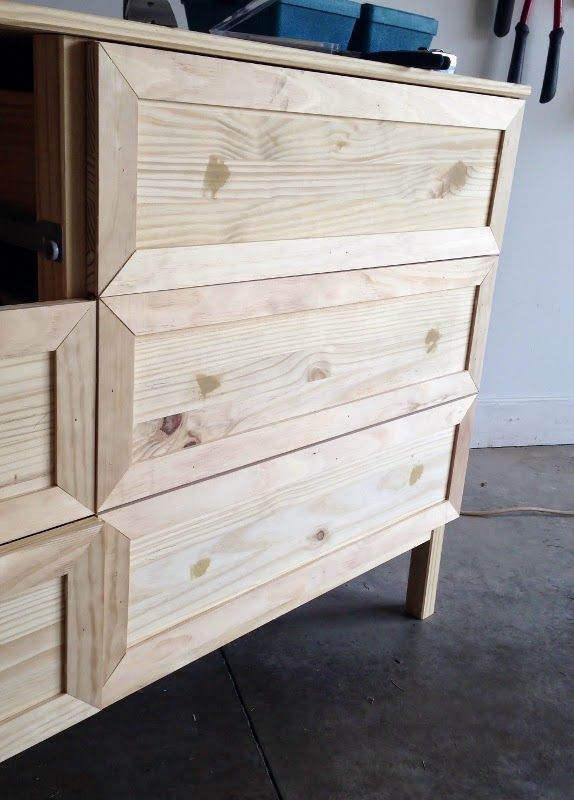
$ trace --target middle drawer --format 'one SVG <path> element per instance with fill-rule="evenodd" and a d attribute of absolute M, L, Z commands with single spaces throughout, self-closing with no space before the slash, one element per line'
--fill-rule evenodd
<path fill-rule="evenodd" d="M 492 258 L 469 259 L 326 274 L 113 297 L 100 301 L 98 507 L 105 509 L 289 451 L 473 392 L 475 388 L 465 371 L 477 288 L 494 262 Z"/>

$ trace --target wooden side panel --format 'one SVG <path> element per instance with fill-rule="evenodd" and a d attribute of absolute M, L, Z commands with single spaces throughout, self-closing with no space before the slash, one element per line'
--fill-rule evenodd
<path fill-rule="evenodd" d="M 55 578 L 13 596 L 0 599 L 0 723 L 58 695 L 63 692 L 64 612 L 65 607 L 64 582 L 62 578 Z"/>
<path fill-rule="evenodd" d="M 86 89 L 85 46 L 82 41 L 70 37 L 49 35 L 34 36 L 34 59 L 37 203 L 36 213 L 38 218 L 61 223 L 64 231 L 64 254 L 61 262 L 50 262 L 40 255 L 38 259 L 39 300 L 53 300 L 86 296 L 86 158 L 85 103 Z"/>
<path fill-rule="evenodd" d="M 22 92 L 0 91 L 0 212 L 5 215 L 9 212 L 34 216 L 36 206 L 34 145 L 34 99 L 32 93 Z"/>
<path fill-rule="evenodd" d="M 480 227 L 487 223 L 500 138 L 498 131 L 362 119 L 206 107 L 177 103 L 139 102 L 137 247 L 142 248 L 333 236 L 449 228 Z"/>
<path fill-rule="evenodd" d="M 54 400 L 53 396 L 54 376 L 53 357 L 51 353 L 36 353 L 31 355 L 0 359 L 0 501 L 49 487 L 54 483 L 53 466 Z"/>

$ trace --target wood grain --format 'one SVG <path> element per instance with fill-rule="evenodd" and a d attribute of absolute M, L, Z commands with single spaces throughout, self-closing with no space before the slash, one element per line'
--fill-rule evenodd
<path fill-rule="evenodd" d="M 166 631 L 144 640 L 128 649 L 126 656 L 112 675 L 103 690 L 103 704 L 107 705 L 200 657 L 358 575 L 428 540 L 429 531 L 455 518 L 456 514 L 449 502 L 444 502 L 323 556 L 296 570 L 283 575 Z"/>
<path fill-rule="evenodd" d="M 56 526 L 71 520 L 80 520 L 91 515 L 90 510 L 57 486 L 51 486 L 45 489 L 4 500 L 0 506 L 0 544 L 18 539 Z"/>
<path fill-rule="evenodd" d="M 133 409 L 135 426 L 150 421 L 152 426 L 135 428 L 134 447 L 141 458 L 183 447 L 191 438 L 197 444 L 337 404 L 349 389 L 377 376 L 381 392 L 464 369 L 474 298 L 474 286 L 452 290 L 253 319 L 141 337 L 136 340 L 135 351 Z M 154 436 L 163 429 L 167 436 Z M 149 451 L 142 443 L 149 438 Z M 183 418 L 169 421 L 176 414 Z"/>
<path fill-rule="evenodd" d="M 133 91 L 101 46 L 93 43 L 88 50 L 87 69 L 90 112 L 88 120 L 88 192 L 89 196 L 88 213 L 90 251 L 88 257 L 91 272 L 95 273 L 96 291 L 101 292 L 135 250 L 136 175 L 137 171 L 137 122 L 138 116 L 137 99 Z"/>
<path fill-rule="evenodd" d="M 501 146 L 495 187 L 489 221 L 489 225 L 498 244 L 501 248 L 507 216 L 521 130 L 524 112 L 524 102 L 515 116 L 504 132 Z"/>
<path fill-rule="evenodd" d="M 477 290 L 467 360 L 467 369 L 471 375 L 478 390 L 481 380 L 485 353 L 495 285 L 497 266 L 496 261 L 484 278 Z"/>
<path fill-rule="evenodd" d="M 130 579 L 129 574 L 130 548 L 130 540 L 109 525 L 104 525 L 103 531 L 105 555 L 104 574 L 104 618 L 103 641 L 103 660 L 102 669 L 103 681 L 107 680 L 125 654 L 127 645 L 128 608 Z"/>
<path fill-rule="evenodd" d="M 369 390 L 363 384 L 350 390 L 340 405 L 276 423 L 272 426 L 259 428 L 205 444 L 200 447 L 186 448 L 170 455 L 132 464 L 122 479 L 108 497 L 102 508 L 109 508 L 181 485 L 183 480 L 196 481 L 267 458 L 317 442 L 345 434 L 364 427 L 466 396 L 474 395 L 476 387 L 467 373 L 458 373 L 381 394 L 375 394 L 362 400 L 354 400 L 355 394 Z M 376 393 L 376 386 L 371 385 L 371 390 Z"/>
<path fill-rule="evenodd" d="M 97 489 L 98 507 L 100 507 L 129 466 L 131 460 L 133 420 L 134 352 L 134 337 L 130 330 L 101 302 L 98 309 L 99 317 L 98 352 L 99 375 L 98 386 L 98 440 Z"/>
<path fill-rule="evenodd" d="M 437 228 L 481 226 L 487 221 L 500 137 L 499 131 L 480 130 L 373 120 L 204 107 L 181 104 L 140 102 L 138 134 L 138 247 L 265 240 Z"/>
<path fill-rule="evenodd" d="M 56 350 L 66 336 L 88 310 L 91 304 L 87 301 L 72 300 L 56 303 L 41 303 L 26 305 L 5 306 L 0 308 L 0 358 L 29 355 Z"/>
<path fill-rule="evenodd" d="M 52 353 L 38 353 L 31 355 L 0 359 L 0 501 L 30 492 L 47 488 L 54 484 L 53 459 L 54 405 L 52 392 L 54 380 L 54 369 Z"/>
<path fill-rule="evenodd" d="M 94 302 L 56 351 L 56 384 L 57 406 L 56 443 L 56 483 L 91 511 L 95 509 L 95 415 L 96 393 L 96 306 Z"/>
<path fill-rule="evenodd" d="M 456 512 L 460 514 L 468 461 L 472 431 L 477 404 L 474 400 L 467 413 L 461 421 L 457 428 L 455 435 L 449 481 L 448 494 L 448 498 Z"/>
<path fill-rule="evenodd" d="M 331 72 L 402 83 L 442 87 L 456 91 L 467 91 L 511 97 L 528 97 L 531 87 L 463 75 L 447 75 L 437 72 L 365 61 L 286 47 L 219 36 L 210 36 L 192 31 L 173 30 L 146 24 L 81 13 L 41 7 L 3 0 L 0 10 L 0 26 L 10 30 L 43 31 L 49 33 L 65 33 L 77 36 L 113 41 L 215 56 L 221 58 L 232 58 L 315 70 L 319 72 Z"/>
<path fill-rule="evenodd" d="M 413 264 L 483 255 L 496 255 L 498 248 L 489 228 L 485 227 L 341 237 L 337 236 L 305 239 L 168 248 L 136 251 L 104 291 L 104 296 L 163 290 L 273 278 L 407 264 Z"/>
<path fill-rule="evenodd" d="M 24 92 L 0 91 L 0 204 L 3 213 L 34 215 L 36 210 L 36 188 L 34 154 L 34 99 L 31 93 Z"/>
<path fill-rule="evenodd" d="M 411 552 L 406 605 L 407 612 L 418 619 L 424 619 L 434 614 L 445 526 L 443 525 L 433 530 L 429 541 L 417 546 Z"/>
<path fill-rule="evenodd" d="M 62 578 L 55 578 L 8 599 L 0 600 L 0 691 L 0 723 L 5 720 L 60 694 L 63 690 L 62 660 L 63 654 L 64 584 Z"/>
<path fill-rule="evenodd" d="M 271 67 L 263 64 L 246 63 L 154 49 L 144 49 L 123 45 L 106 43 L 103 47 L 140 99 L 240 108 L 261 109 L 310 114 L 322 114 L 347 117 L 484 128 L 505 129 L 517 113 L 523 101 L 501 97 L 484 97 L 462 92 L 456 96 L 456 103 L 449 91 L 423 86 L 407 86 L 338 75 Z"/>
<path fill-rule="evenodd" d="M 292 277 L 179 290 L 169 290 L 106 298 L 105 303 L 136 336 L 288 313 L 388 299 L 440 290 L 444 291 L 481 284 L 497 260 L 491 257 L 404 265 L 393 267 Z"/>
<path fill-rule="evenodd" d="M 37 217 L 60 223 L 63 227 L 65 244 L 62 262 L 52 262 L 40 255 L 38 260 L 39 300 L 53 300 L 86 296 L 85 256 L 86 252 L 85 176 L 86 170 L 85 133 L 85 45 L 80 40 L 64 36 L 40 35 L 34 37 L 34 64 L 37 197 Z"/>

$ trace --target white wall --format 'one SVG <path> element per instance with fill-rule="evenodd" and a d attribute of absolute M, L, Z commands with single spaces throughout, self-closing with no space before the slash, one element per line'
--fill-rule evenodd
<path fill-rule="evenodd" d="M 562 48 L 561 77 L 556 99 L 546 106 L 538 103 L 551 24 L 552 2 L 535 3 L 525 65 L 525 81 L 534 85 L 533 95 L 528 104 L 498 279 L 474 442 L 476 446 L 518 445 L 574 442 L 574 204 L 572 200 L 574 189 L 574 0 L 565 0 L 565 35 Z M 437 17 L 440 31 L 433 45 L 458 54 L 460 73 L 505 80 L 514 36 L 499 41 L 492 32 L 496 0 L 386 0 L 383 4 Z M 121 17 L 122 0 L 28 0 L 37 4 Z M 178 0 L 170 0 L 181 27 L 185 26 L 183 7 Z M 516 0 L 515 16 L 522 6 L 522 0 Z"/>

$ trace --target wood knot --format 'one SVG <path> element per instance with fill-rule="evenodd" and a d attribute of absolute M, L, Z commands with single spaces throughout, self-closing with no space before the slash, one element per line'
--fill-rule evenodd
<path fill-rule="evenodd" d="M 412 468 L 409 479 L 409 483 L 411 486 L 417 483 L 421 478 L 424 471 L 424 464 L 418 464 Z"/>
<path fill-rule="evenodd" d="M 433 352 L 437 349 L 438 343 L 441 337 L 440 331 L 436 328 L 431 328 L 428 332 L 425 338 L 426 352 L 429 353 Z"/>
<path fill-rule="evenodd" d="M 183 418 L 183 414 L 174 414 L 163 418 L 160 430 L 168 436 L 172 435 L 181 425 Z"/>
<path fill-rule="evenodd" d="M 184 444 L 184 448 L 193 447 L 197 446 L 197 445 L 201 444 L 201 441 L 199 437 L 194 434 L 190 433 L 189 435 L 188 433 L 188 439 L 186 443 Z"/>
<path fill-rule="evenodd" d="M 308 370 L 308 381 L 310 382 L 325 379 L 330 376 L 330 366 L 326 363 L 321 363 L 310 366 Z"/>
<path fill-rule="evenodd" d="M 318 541 L 322 541 L 326 538 L 327 534 L 327 533 L 324 529 L 320 529 L 316 532 L 315 537 Z"/>

